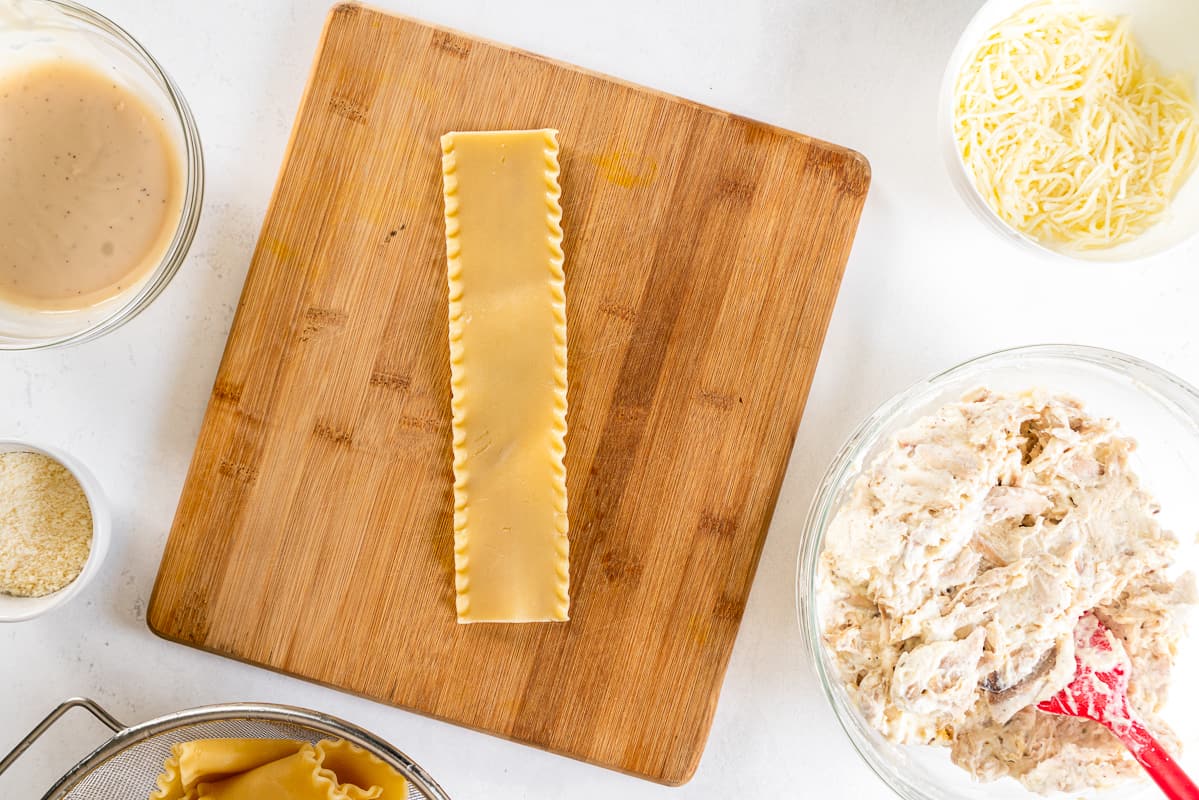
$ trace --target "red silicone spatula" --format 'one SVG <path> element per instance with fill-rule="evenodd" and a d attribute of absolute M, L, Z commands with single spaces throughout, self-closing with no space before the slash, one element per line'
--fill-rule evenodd
<path fill-rule="evenodd" d="M 1121 741 L 1171 800 L 1199 800 L 1199 789 L 1138 719 L 1130 707 L 1127 695 L 1130 665 L 1122 646 L 1108 628 L 1092 614 L 1086 614 L 1075 629 L 1076 674 L 1072 682 L 1055 696 L 1036 705 L 1039 710 L 1050 713 L 1089 719 L 1104 725 Z"/>

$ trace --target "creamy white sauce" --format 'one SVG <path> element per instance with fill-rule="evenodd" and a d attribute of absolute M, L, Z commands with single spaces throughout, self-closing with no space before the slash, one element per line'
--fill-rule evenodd
<path fill-rule="evenodd" d="M 954 762 L 984 781 L 1010 775 L 1036 791 L 1079 791 L 1140 776 L 1140 770 L 1117 740 L 1096 723 L 1038 712 L 1034 706 L 1067 686 L 1075 675 L 1074 629 L 1083 614 L 1094 611 L 1118 637 L 1131 663 L 1133 708 L 1170 747 L 1178 743 L 1156 716 L 1164 703 L 1184 606 L 1195 601 L 1193 577 L 1176 584 L 1165 576 L 1179 543 L 1156 522 L 1157 507 L 1128 465 L 1135 442 L 1120 434 L 1114 421 L 1092 417 L 1073 399 L 1033 393 L 1008 395 L 979 390 L 908 427 L 865 469 L 829 528 L 820 564 L 820 598 L 825 642 L 843 683 L 868 722 L 894 742 L 948 746 Z"/>

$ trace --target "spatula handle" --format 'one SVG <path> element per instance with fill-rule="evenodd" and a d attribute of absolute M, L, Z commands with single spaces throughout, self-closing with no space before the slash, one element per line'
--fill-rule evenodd
<path fill-rule="evenodd" d="M 1191 780 L 1177 763 L 1144 726 L 1135 721 L 1129 730 L 1112 730 L 1122 740 L 1136 760 L 1141 764 L 1170 800 L 1199 800 L 1199 787 Z"/>

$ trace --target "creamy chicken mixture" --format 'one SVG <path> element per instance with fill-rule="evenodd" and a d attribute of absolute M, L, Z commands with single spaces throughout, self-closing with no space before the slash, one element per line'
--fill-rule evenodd
<path fill-rule="evenodd" d="M 982 781 L 1010 775 L 1035 792 L 1074 791 L 1111 785 L 1142 774 L 1118 740 L 1096 723 L 1037 712 L 1035 704 L 1064 688 L 1075 674 L 1074 626 L 1090 610 L 1116 634 L 1131 662 L 1131 705 L 1169 748 L 1177 748 L 1177 739 L 1159 719 L 1187 606 L 1196 602 L 1194 577 L 1167 574 L 1179 547 L 1176 537 L 1159 526 L 1157 505 L 1128 466 L 1135 441 L 1120 435 L 1113 420 L 1094 418 L 1074 399 L 1037 393 L 999 394 L 981 388 L 902 431 L 859 478 L 828 530 L 820 565 L 820 599 L 824 640 L 849 694 L 871 725 L 895 743 L 949 746 L 953 761 Z"/>

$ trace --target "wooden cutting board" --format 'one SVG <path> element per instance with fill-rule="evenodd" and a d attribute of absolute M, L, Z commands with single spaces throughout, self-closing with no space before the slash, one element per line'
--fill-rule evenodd
<path fill-rule="evenodd" d="M 499 45 L 354 5 L 333 8 L 218 374 L 147 616 L 152 629 L 164 637 L 670 785 L 687 781 L 698 764 L 869 183 L 867 161 L 851 151 Z M 572 621 L 560 624 L 458 626 L 454 616 L 446 283 L 439 136 L 448 130 L 560 128 L 569 329 L 568 491 L 570 498 Z"/>

